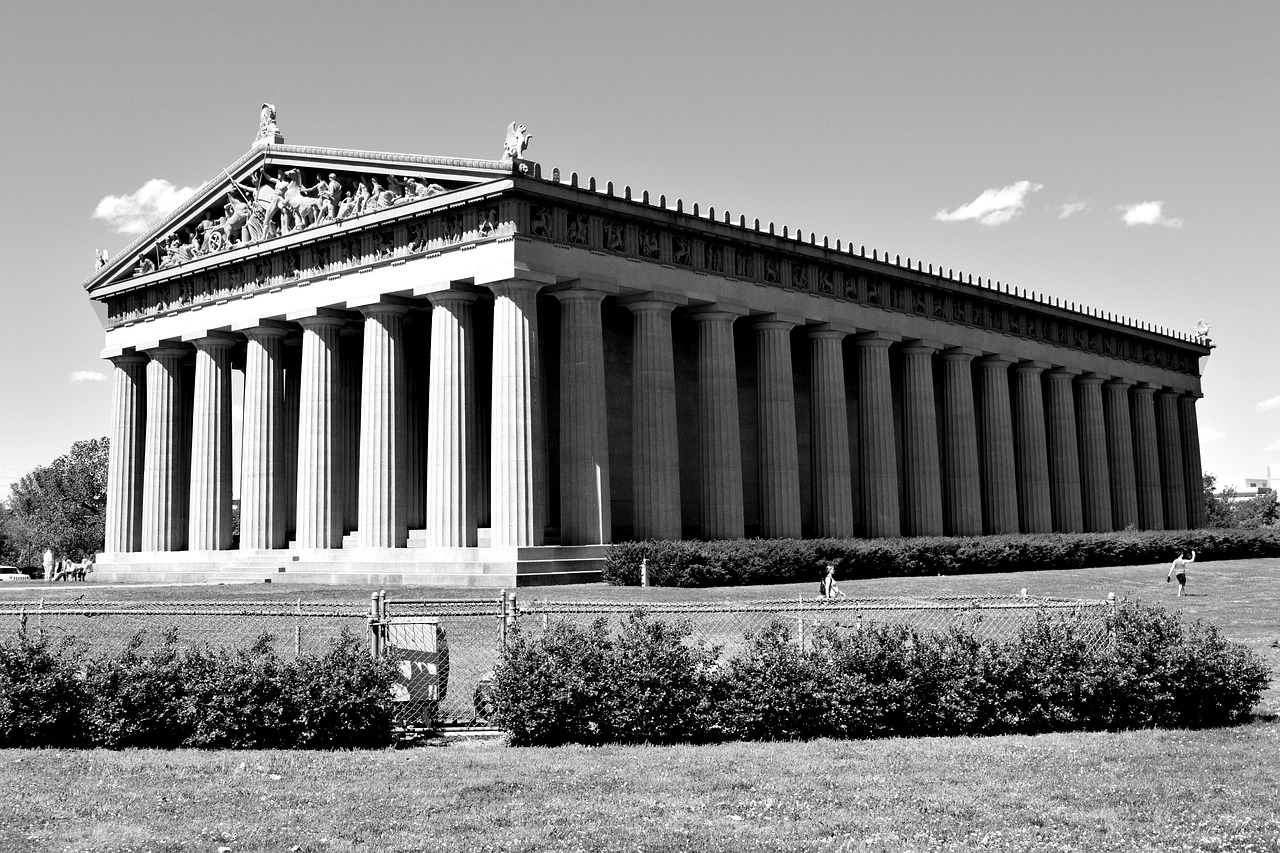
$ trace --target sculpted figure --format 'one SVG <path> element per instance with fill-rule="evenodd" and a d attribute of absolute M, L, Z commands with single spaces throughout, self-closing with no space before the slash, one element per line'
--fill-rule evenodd
<path fill-rule="evenodd" d="M 320 203 L 318 222 L 332 220 L 337 217 L 338 201 L 341 195 L 341 186 L 336 174 L 331 172 L 326 180 L 320 180 L 312 187 L 304 188 L 303 192 L 319 192 L 319 205 Z"/>
<path fill-rule="evenodd" d="M 277 185 L 278 202 L 288 219 L 290 231 L 295 231 L 315 224 L 320 218 L 321 201 L 304 194 L 301 184 L 301 171 L 295 168 L 283 173 L 287 181 Z"/>
<path fill-rule="evenodd" d="M 348 191 L 345 195 L 338 209 L 336 220 L 340 221 L 350 217 L 356 215 L 356 202 L 352 195 L 352 193 Z"/>
<path fill-rule="evenodd" d="M 527 131 L 526 127 L 512 122 L 508 126 L 506 139 L 504 145 L 504 150 L 501 162 L 508 163 L 520 158 L 531 140 L 532 136 Z"/>
<path fill-rule="evenodd" d="M 94 258 L 95 266 L 94 265 L 95 272 L 105 266 L 108 260 L 108 251 L 104 249 L 102 250 L 96 250 Z"/>
<path fill-rule="evenodd" d="M 155 271 L 156 268 L 154 262 L 148 257 L 144 257 L 140 259 L 139 264 L 134 273 L 135 276 L 140 275 L 144 275 Z"/>
<path fill-rule="evenodd" d="M 365 212 L 365 208 L 371 194 L 369 186 L 365 178 L 361 177 L 358 183 L 355 193 L 355 212 L 358 214 Z"/>
<path fill-rule="evenodd" d="M 264 103 L 261 108 L 259 128 L 254 145 L 283 141 L 276 119 L 276 107 L 272 104 Z"/>

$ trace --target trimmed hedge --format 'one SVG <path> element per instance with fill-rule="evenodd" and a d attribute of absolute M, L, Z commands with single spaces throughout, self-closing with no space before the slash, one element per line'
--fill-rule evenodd
<path fill-rule="evenodd" d="M 1046 570 L 1167 563 L 1181 551 L 1197 550 L 1197 560 L 1206 561 L 1280 556 L 1280 530 L 1229 530 L 1208 528 L 1192 530 L 1065 534 L 1021 534 L 974 537 L 921 537 L 886 539 L 769 539 L 694 541 L 645 540 L 609 545 L 603 571 L 604 580 L 615 585 L 639 585 L 641 559 L 647 559 L 648 583 L 655 586 L 696 587 L 811 582 L 816 586 L 827 563 L 835 563 L 837 579 Z"/>
<path fill-rule="evenodd" d="M 718 650 L 691 644 L 688 624 L 655 620 L 639 610 L 612 635 L 601 620 L 585 627 L 563 620 L 534 639 L 517 634 L 496 671 L 496 721 L 517 745 L 698 742 L 702 741 L 978 735 L 1161 727 L 1192 728 L 1228 725 L 1247 719 L 1270 680 L 1269 668 L 1254 652 L 1224 640 L 1212 626 L 1199 621 L 1185 626 L 1177 614 L 1124 601 L 1116 609 L 1108 647 L 1098 650 L 1082 617 L 1042 614 L 1007 643 L 980 638 L 966 628 L 923 634 L 902 626 L 876 625 L 860 630 L 816 627 L 802 649 L 781 621 L 747 637 L 746 645 L 726 661 L 718 661 Z"/>
<path fill-rule="evenodd" d="M 356 637 L 346 632 L 322 655 L 285 660 L 275 652 L 271 636 L 263 634 L 250 649 L 180 648 L 175 631 L 168 630 L 146 649 L 145 632 L 138 632 L 120 655 L 89 658 L 71 642 L 58 644 L 22 636 L 0 645 L 0 748 L 65 747 L 255 749 L 328 749 L 382 747 L 391 743 L 393 710 L 391 685 L 396 673 L 390 663 L 374 661 Z"/>

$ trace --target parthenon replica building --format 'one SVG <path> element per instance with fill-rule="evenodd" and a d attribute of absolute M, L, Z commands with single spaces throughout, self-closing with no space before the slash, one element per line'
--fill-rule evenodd
<path fill-rule="evenodd" d="M 525 157 L 529 135 L 512 124 L 501 159 L 475 160 L 286 145 L 266 104 L 257 142 L 219 176 L 115 258 L 104 258 L 84 287 L 106 310 L 105 356 L 114 366 L 108 512 L 100 576 L 503 586 L 598 579 L 606 544 L 635 538 L 880 537 L 1195 527 L 1204 524 L 1197 415 L 1201 360 L 1212 349 L 1204 333 L 1174 333 L 954 271 L 707 208 L 545 169 Z M 233 384 L 243 384 L 242 428 L 233 436 Z"/>

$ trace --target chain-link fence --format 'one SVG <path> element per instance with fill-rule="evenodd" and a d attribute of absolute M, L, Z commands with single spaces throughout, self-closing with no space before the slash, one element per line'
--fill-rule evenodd
<path fill-rule="evenodd" d="M 800 598 L 734 602 L 645 602 L 562 601 L 503 592 L 488 599 L 396 600 L 378 592 L 369 603 L 319 603 L 302 601 L 232 602 L 0 601 L 0 635 L 11 636 L 16 631 L 52 638 L 69 637 L 95 655 L 121 652 L 140 631 L 145 642 L 156 642 L 172 627 L 181 646 L 248 647 L 267 633 L 281 656 L 320 655 L 346 630 L 367 639 L 371 653 L 397 660 L 401 679 L 395 690 L 401 727 L 409 729 L 454 725 L 484 725 L 491 710 L 490 684 L 508 638 L 517 625 L 527 637 L 565 619 L 582 625 L 601 618 L 614 626 L 641 606 L 649 615 L 688 623 L 691 641 L 717 647 L 725 658 L 743 648 L 747 637 L 778 621 L 788 626 L 797 643 L 803 645 L 819 626 L 856 631 L 874 624 L 900 625 L 924 633 L 963 627 L 990 641 L 1010 641 L 1041 615 L 1066 619 L 1096 648 L 1108 642 L 1112 601 L 1020 597 L 975 597 L 840 599 Z"/>

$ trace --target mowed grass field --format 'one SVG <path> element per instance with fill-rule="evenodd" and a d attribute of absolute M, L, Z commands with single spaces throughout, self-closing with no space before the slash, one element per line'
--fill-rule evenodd
<path fill-rule="evenodd" d="M 602 850 L 1131 850 L 1280 851 L 1280 688 L 1274 680 L 1252 725 L 1227 730 L 1126 732 L 1017 737 L 716 745 L 706 747 L 513 749 L 494 740 L 464 741 L 450 746 L 358 753 L 106 752 L 0 751 L 0 851 L 231 851 Z M 846 593 L 858 596 L 1027 594 L 1071 598 L 1129 597 L 1178 608 L 1217 624 L 1224 634 L 1261 654 L 1280 679 L 1280 560 L 1199 562 L 1190 566 L 1189 597 L 1176 600 L 1164 565 L 1100 569 L 843 582 Z M 83 596 L 87 599 L 368 601 L 369 589 L 263 585 L 156 587 L 88 585 L 6 584 L 0 591 L 4 601 Z M 559 600 L 748 600 L 813 595 L 814 583 L 767 587 L 697 590 L 615 588 L 599 585 L 521 589 L 518 595 Z M 387 591 L 390 598 L 495 597 L 497 592 L 402 587 Z"/>

